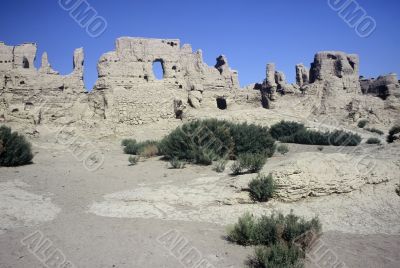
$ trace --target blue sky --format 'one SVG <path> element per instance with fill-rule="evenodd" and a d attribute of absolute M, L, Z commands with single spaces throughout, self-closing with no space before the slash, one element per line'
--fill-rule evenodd
<path fill-rule="evenodd" d="M 369 38 L 361 38 L 329 6 L 326 0 L 204 0 L 199 1 L 167 0 L 87 0 L 108 23 L 107 29 L 100 37 L 92 38 L 59 5 L 57 0 L 3 0 L 0 21 L 0 40 L 11 45 L 27 42 L 36 42 L 39 47 L 35 66 L 40 66 L 40 58 L 43 51 L 47 51 L 53 68 L 67 75 L 72 69 L 72 55 L 75 48 L 85 47 L 85 83 L 90 90 L 97 78 L 96 63 L 103 53 L 113 50 L 115 39 L 121 36 L 132 36 L 158 38 L 180 38 L 182 43 L 191 43 L 194 49 L 202 49 L 205 62 L 214 66 L 216 57 L 221 54 L 226 55 L 232 68 L 238 70 L 240 81 L 242 85 L 263 80 L 265 76 L 265 66 L 267 62 L 275 62 L 278 70 L 284 71 L 289 81 L 293 83 L 295 75 L 295 64 L 302 62 L 309 65 L 317 51 L 328 50 L 340 50 L 350 53 L 358 53 L 361 58 L 361 75 L 372 77 L 391 72 L 400 73 L 400 17 L 398 13 L 400 9 L 400 0 L 356 0 L 377 23 L 377 28 Z"/>

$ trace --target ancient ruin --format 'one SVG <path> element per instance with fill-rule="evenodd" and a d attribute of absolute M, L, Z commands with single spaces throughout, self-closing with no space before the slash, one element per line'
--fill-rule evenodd
<path fill-rule="evenodd" d="M 41 66 L 37 71 L 34 65 L 37 49 L 36 44 L 30 43 L 11 47 L 0 42 L 0 120 L 6 122 L 22 122 L 35 125 L 44 124 L 68 124 L 89 121 L 95 119 L 97 123 L 110 126 L 123 125 L 127 127 L 152 123 L 162 120 L 181 120 L 194 110 L 231 110 L 244 105 L 249 109 L 260 107 L 278 110 L 295 100 L 302 101 L 315 115 L 332 114 L 355 121 L 373 105 L 398 113 L 399 109 L 400 86 L 395 73 L 375 79 L 359 78 L 359 59 L 357 55 L 331 51 L 317 53 L 309 69 L 302 64 L 296 65 L 296 84 L 287 83 L 284 73 L 277 71 L 274 62 L 266 65 L 266 78 L 264 82 L 240 88 L 238 72 L 231 69 L 226 56 L 222 55 L 217 58 L 215 66 L 209 66 L 204 63 L 201 50 L 194 52 L 189 44 L 181 45 L 178 39 L 153 39 L 122 37 L 116 41 L 116 50 L 103 54 L 98 63 L 98 79 L 92 91 L 88 93 L 83 84 L 84 57 L 83 48 L 75 50 L 73 60 L 74 66 L 71 75 L 62 76 L 51 67 L 47 53 L 43 53 Z M 163 75 L 161 79 L 157 79 L 153 70 L 154 63 L 162 65 Z M 312 104 L 302 100 L 306 95 L 312 99 Z M 396 117 L 389 112 L 383 117 Z M 383 124 L 390 122 L 381 119 Z"/>

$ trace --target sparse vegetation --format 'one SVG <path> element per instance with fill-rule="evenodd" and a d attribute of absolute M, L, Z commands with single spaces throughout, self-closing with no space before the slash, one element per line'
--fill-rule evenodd
<path fill-rule="evenodd" d="M 378 129 L 374 128 L 364 128 L 365 130 L 370 132 L 379 134 L 380 135 L 384 135 L 384 132 Z"/>
<path fill-rule="evenodd" d="M 138 156 L 129 156 L 128 160 L 131 166 L 136 165 L 137 165 L 140 160 L 140 157 Z"/>
<path fill-rule="evenodd" d="M 309 238 L 315 238 L 319 236 L 321 232 L 321 225 L 318 218 L 314 218 L 308 221 L 295 215 L 292 212 L 285 216 L 281 213 L 268 216 L 263 216 L 260 218 L 256 218 L 248 213 L 239 218 L 238 222 L 228 230 L 228 240 L 240 245 L 249 246 L 260 246 L 255 250 L 255 254 L 248 263 L 250 267 L 303 267 L 303 260 L 305 256 L 304 252 L 314 240 Z"/>
<path fill-rule="evenodd" d="M 322 145 L 345 146 L 355 146 L 359 145 L 362 139 L 359 135 L 344 131 L 338 130 L 331 132 L 321 132 L 313 130 L 306 129 L 303 124 L 292 122 L 281 121 L 281 122 L 271 127 L 271 136 L 277 139 L 282 142 L 287 143 L 307 144 L 312 145 Z"/>
<path fill-rule="evenodd" d="M 272 197 L 276 189 L 276 186 L 271 174 L 267 176 L 260 173 L 257 177 L 252 180 L 249 184 L 249 193 L 250 197 L 253 201 L 266 202 Z"/>
<path fill-rule="evenodd" d="M 400 133 L 400 125 L 396 125 L 394 126 L 390 129 L 389 134 L 387 137 L 387 141 L 388 143 L 392 143 L 399 138 L 395 136 Z"/>
<path fill-rule="evenodd" d="M 252 173 L 256 173 L 260 171 L 263 167 L 265 164 L 267 160 L 267 156 L 263 154 L 251 154 L 247 153 L 245 154 L 241 154 L 231 167 L 231 168 L 233 175 L 238 175 L 242 173 L 245 171 Z"/>
<path fill-rule="evenodd" d="M 161 153 L 168 159 L 176 158 L 182 160 L 184 160 L 198 164 L 210 165 L 214 161 L 221 159 L 237 159 L 235 157 L 245 153 L 252 154 L 262 154 L 268 157 L 272 156 L 275 150 L 275 142 L 269 133 L 268 128 L 246 123 L 240 124 L 236 124 L 224 121 L 213 119 L 199 120 L 184 124 L 182 127 L 176 129 L 162 140 L 159 147 Z"/>
<path fill-rule="evenodd" d="M 231 170 L 233 175 L 240 175 L 242 173 L 243 169 L 239 161 L 235 161 L 231 166 Z"/>
<path fill-rule="evenodd" d="M 186 162 L 178 159 L 179 158 L 172 158 L 169 163 L 170 163 L 171 168 L 174 169 L 181 169 L 185 168 L 186 164 Z"/>
<path fill-rule="evenodd" d="M 368 144 L 375 144 L 379 145 L 381 144 L 381 140 L 377 138 L 370 138 L 365 142 Z"/>
<path fill-rule="evenodd" d="M 363 119 L 359 121 L 357 125 L 359 128 L 363 128 L 368 124 L 368 120 L 364 119 Z"/>
<path fill-rule="evenodd" d="M 157 141 L 150 141 L 138 142 L 134 139 L 126 139 L 121 142 L 122 146 L 124 146 L 124 153 L 126 154 L 135 155 L 139 155 L 145 158 L 148 158 L 156 156 L 159 154 L 158 143 Z"/>
<path fill-rule="evenodd" d="M 284 155 L 288 153 L 289 152 L 289 148 L 288 146 L 284 144 L 280 144 L 277 148 L 277 150 L 280 154 Z"/>
<path fill-rule="evenodd" d="M 223 159 L 221 159 L 214 163 L 214 167 L 213 168 L 216 172 L 220 173 L 224 172 L 226 168 L 227 160 Z"/>
<path fill-rule="evenodd" d="M 0 166 L 8 166 L 6 167 L 26 165 L 32 162 L 33 156 L 31 149 L 31 144 L 26 140 L 24 136 L 19 134 L 16 132 L 12 132 L 11 128 L 4 126 L 0 126 Z"/>

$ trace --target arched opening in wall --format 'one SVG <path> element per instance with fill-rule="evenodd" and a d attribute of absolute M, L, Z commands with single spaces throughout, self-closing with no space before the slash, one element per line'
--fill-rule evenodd
<path fill-rule="evenodd" d="M 227 104 L 226 99 L 222 97 L 218 97 L 216 100 L 217 103 L 217 107 L 221 110 L 226 110 L 227 108 Z"/>
<path fill-rule="evenodd" d="M 157 80 L 162 80 L 164 77 L 165 73 L 164 68 L 164 64 L 162 60 L 158 59 L 153 62 L 153 71 L 154 75 Z"/>
<path fill-rule="evenodd" d="M 25 57 L 23 57 L 23 61 L 22 64 L 23 68 L 28 69 L 30 68 L 28 59 Z"/>

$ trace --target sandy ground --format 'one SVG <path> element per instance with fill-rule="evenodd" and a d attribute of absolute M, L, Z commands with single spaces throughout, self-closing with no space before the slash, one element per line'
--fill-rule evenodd
<path fill-rule="evenodd" d="M 69 151 L 61 146 L 51 145 L 35 149 L 37 154 L 32 165 L 21 167 L 0 169 L 0 267 L 57 267 L 46 259 L 55 251 L 62 253 L 62 258 L 77 267 L 195 267 L 184 253 L 191 250 L 195 259 L 201 260 L 204 267 L 243 267 L 246 259 L 253 249 L 231 244 L 224 239 L 226 225 L 235 222 L 240 215 L 246 211 L 259 215 L 277 210 L 287 213 L 293 209 L 296 214 L 308 217 L 319 216 L 324 226 L 324 233 L 319 244 L 324 246 L 308 259 L 307 267 L 330 267 L 341 262 L 348 267 L 400 267 L 400 198 L 393 192 L 395 181 L 366 186 L 353 193 L 306 199 L 295 203 L 284 203 L 273 201 L 266 204 L 250 204 L 246 192 L 239 192 L 233 185 L 235 179 L 226 174 L 218 174 L 209 167 L 189 166 L 182 170 L 168 169 L 167 164 L 159 159 L 151 159 L 134 166 L 129 165 L 117 141 L 107 145 L 104 164 L 97 171 L 91 172 Z M 48 239 L 52 246 L 51 250 L 33 251 L 28 247 L 35 243 L 25 237 L 34 234 L 42 242 Z M 181 240 L 181 247 L 172 248 L 164 238 L 170 236 Z M 315 149 L 315 147 L 294 148 L 293 153 Z M 282 157 L 271 158 L 269 165 L 281 161 Z"/>

